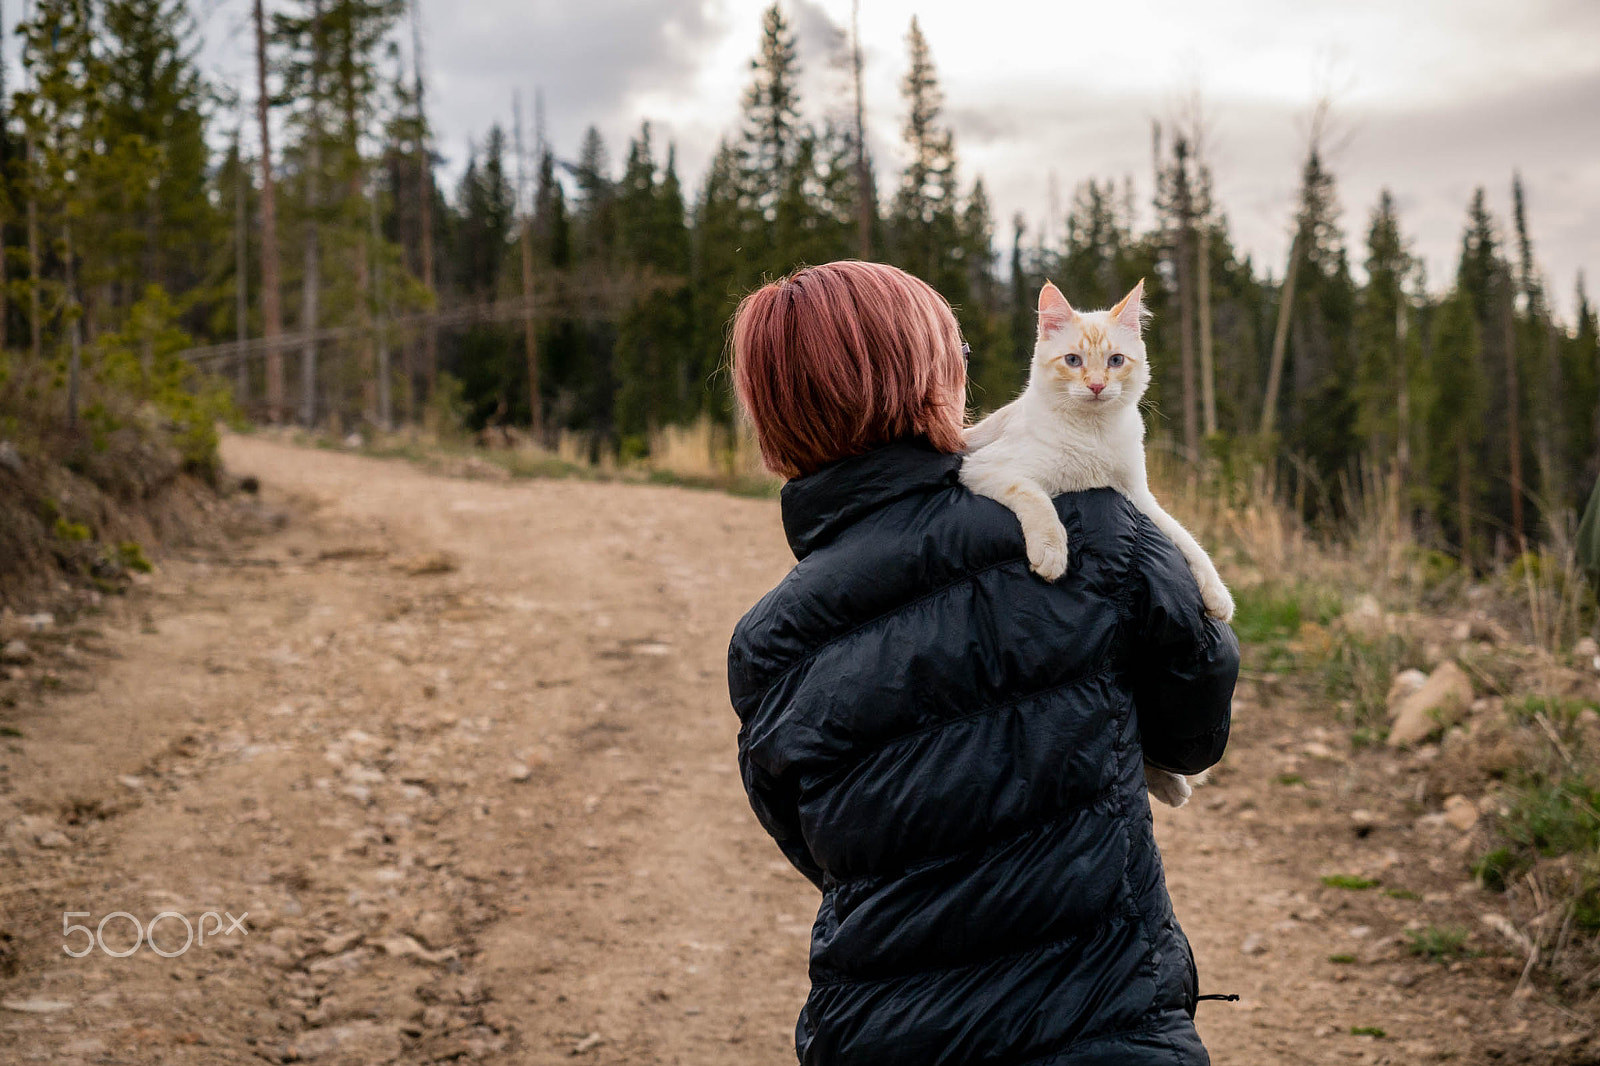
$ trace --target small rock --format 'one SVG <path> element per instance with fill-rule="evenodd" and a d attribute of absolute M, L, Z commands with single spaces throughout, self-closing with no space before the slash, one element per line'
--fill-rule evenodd
<path fill-rule="evenodd" d="M 24 665 L 33 661 L 33 653 L 27 644 L 20 639 L 12 639 L 0 648 L 0 663 L 12 665 Z"/>
<path fill-rule="evenodd" d="M 513 782 L 520 783 L 530 780 L 533 775 L 533 768 L 525 763 L 513 764 L 508 773 L 509 780 Z"/>
<path fill-rule="evenodd" d="M 1404 700 L 1423 686 L 1428 679 L 1428 674 L 1418 669 L 1412 668 L 1400 672 L 1393 680 L 1387 696 L 1388 715 L 1392 719 L 1397 715 L 1401 704 Z"/>
<path fill-rule="evenodd" d="M 299 1034 L 289 1048 L 289 1060 L 312 1061 L 337 1053 L 340 1062 L 380 1063 L 393 1062 L 403 1050 L 398 1030 L 390 1029 L 373 1022 L 359 1022 L 329 1028 L 317 1029 Z"/>
<path fill-rule="evenodd" d="M 1267 949 L 1263 935 L 1257 932 L 1247 935 L 1240 948 L 1241 953 L 1247 956 L 1254 956 L 1264 954 Z"/>
<path fill-rule="evenodd" d="M 55 623 L 54 615 L 46 611 L 37 613 L 21 616 L 20 621 L 29 632 L 40 633 L 51 629 Z"/>
<path fill-rule="evenodd" d="M 427 947 L 438 950 L 444 948 L 454 937 L 454 926 L 446 917 L 435 911 L 423 911 L 409 926 L 407 931 Z"/>
<path fill-rule="evenodd" d="M 36 843 L 40 848 L 49 849 L 57 849 L 71 847 L 72 841 L 65 834 L 56 830 L 47 830 L 36 835 Z"/>
<path fill-rule="evenodd" d="M 1345 630 L 1370 639 L 1377 639 L 1383 635 L 1385 628 L 1385 621 L 1382 609 L 1376 598 L 1369 593 L 1364 593 L 1357 597 L 1353 605 L 1342 615 L 1341 622 Z"/>
<path fill-rule="evenodd" d="M 1573 656 L 1581 661 L 1589 660 L 1600 655 L 1600 644 L 1594 637 L 1586 636 L 1577 641 L 1573 648 Z"/>
<path fill-rule="evenodd" d="M 135 775 L 119 775 L 118 779 L 119 783 L 130 790 L 137 791 L 145 788 L 145 782 L 143 778 Z"/>
<path fill-rule="evenodd" d="M 597 1047 L 604 1042 L 603 1036 L 597 1032 L 592 1032 L 578 1041 L 572 1048 L 572 1055 L 581 1055 Z"/>
<path fill-rule="evenodd" d="M 20 452 L 14 443 L 7 441 L 0 441 L 0 466 L 14 473 L 20 473 L 24 467 Z"/>
<path fill-rule="evenodd" d="M 397 561 L 394 565 L 396 569 L 410 576 L 420 576 L 450 573 L 459 569 L 459 564 L 453 555 L 448 552 L 439 551 L 416 555 Z"/>
<path fill-rule="evenodd" d="M 1376 816 L 1371 810 L 1357 809 L 1350 813 L 1351 826 L 1359 833 L 1369 832 L 1378 825 Z"/>
<path fill-rule="evenodd" d="M 1471 829 L 1477 823 L 1479 816 L 1477 805 L 1463 795 L 1454 794 L 1444 799 L 1444 818 L 1450 825 L 1463 832 Z"/>
<path fill-rule="evenodd" d="M 74 1005 L 70 1001 L 54 1000 L 36 997 L 27 999 L 7 999 L 0 1002 L 0 1006 L 7 1010 L 22 1013 L 52 1013 L 69 1009 Z"/>
<path fill-rule="evenodd" d="M 1470 706 L 1473 696 L 1471 681 L 1463 670 L 1453 661 L 1447 661 L 1438 667 L 1423 685 L 1400 702 L 1387 741 L 1389 747 L 1401 747 L 1416 744 L 1444 727 L 1454 724 Z"/>
<path fill-rule="evenodd" d="M 387 954 L 398 957 L 412 957 L 429 964 L 440 965 L 457 958 L 458 954 L 454 948 L 435 951 L 430 951 L 425 948 L 412 936 L 397 936 L 380 941 L 379 945 Z"/>
<path fill-rule="evenodd" d="M 338 955 L 347 951 L 362 941 L 363 935 L 358 931 L 348 931 L 343 933 L 333 934 L 323 940 L 322 951 L 328 955 Z"/>

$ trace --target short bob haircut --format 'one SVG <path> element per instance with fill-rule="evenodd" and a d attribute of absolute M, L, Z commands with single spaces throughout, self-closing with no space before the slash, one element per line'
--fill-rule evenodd
<path fill-rule="evenodd" d="M 787 478 L 805 476 L 832 462 L 898 440 L 921 437 L 942 453 L 961 452 L 965 401 L 965 366 L 958 326 L 948 303 L 927 283 L 889 265 L 848 260 L 803 268 L 750 294 L 741 303 L 732 322 L 733 378 L 738 397 L 753 426 L 766 467 Z"/>

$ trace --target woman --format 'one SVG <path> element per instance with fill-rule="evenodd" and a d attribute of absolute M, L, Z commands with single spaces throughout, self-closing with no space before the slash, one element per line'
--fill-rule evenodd
<path fill-rule="evenodd" d="M 959 486 L 966 377 L 958 328 L 947 304 L 926 284 L 888 265 L 841 262 L 801 270 L 748 296 L 733 329 L 735 385 L 769 468 L 786 477 L 781 517 L 798 565 L 738 623 L 730 648 L 730 694 L 741 721 L 738 756 L 752 808 L 789 860 L 823 892 L 811 944 L 811 992 L 799 1017 L 795 1042 L 800 1062 L 820 1066 L 1134 1066 L 1208 1063 L 1192 1021 L 1197 992 L 1194 964 L 1165 889 L 1142 773 L 1143 757 L 1171 770 L 1197 774 L 1222 756 L 1239 653 L 1231 629 L 1206 617 L 1197 587 L 1177 549 L 1119 494 L 1101 489 L 1056 500 L 1073 548 L 1070 571 L 1053 585 L 1029 572 L 1018 522 L 1008 510 Z"/>

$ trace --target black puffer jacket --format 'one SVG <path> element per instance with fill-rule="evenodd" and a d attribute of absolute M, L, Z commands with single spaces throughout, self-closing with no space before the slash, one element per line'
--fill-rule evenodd
<path fill-rule="evenodd" d="M 742 723 L 738 750 L 745 787 L 758 817 L 794 865 L 823 891 L 811 945 L 811 990 L 796 1028 L 798 1058 L 816 1066 L 1191 1066 L 1209 1061 L 1191 1022 L 1197 989 L 1191 950 L 1173 915 L 1153 834 L 1141 760 L 1191 774 L 1216 762 L 1226 743 L 1239 648 L 1230 628 L 1205 617 L 1196 585 L 1176 548 L 1117 492 L 1098 489 L 1057 499 L 1072 550 L 1069 573 L 1052 585 L 1028 572 L 1019 524 L 1011 512 L 956 483 L 960 458 L 902 442 L 837 463 L 784 487 L 782 520 L 799 565 L 739 622 L 730 647 L 730 692 Z"/>

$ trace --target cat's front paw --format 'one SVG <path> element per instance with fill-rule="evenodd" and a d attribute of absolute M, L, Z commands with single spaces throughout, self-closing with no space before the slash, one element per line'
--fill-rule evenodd
<path fill-rule="evenodd" d="M 1027 553 L 1031 569 L 1045 580 L 1054 582 L 1068 570 L 1069 554 L 1065 531 L 1056 529 L 1035 537 L 1027 537 Z"/>
<path fill-rule="evenodd" d="M 1201 583 L 1202 599 L 1209 615 L 1226 623 L 1231 621 L 1235 611 L 1235 604 L 1230 592 L 1219 578 L 1212 578 Z"/>
<path fill-rule="evenodd" d="M 1188 781 L 1181 775 L 1158 769 L 1147 764 L 1144 768 L 1144 773 L 1150 795 L 1161 802 L 1175 808 L 1181 808 L 1187 803 L 1192 794 L 1193 790 Z"/>

